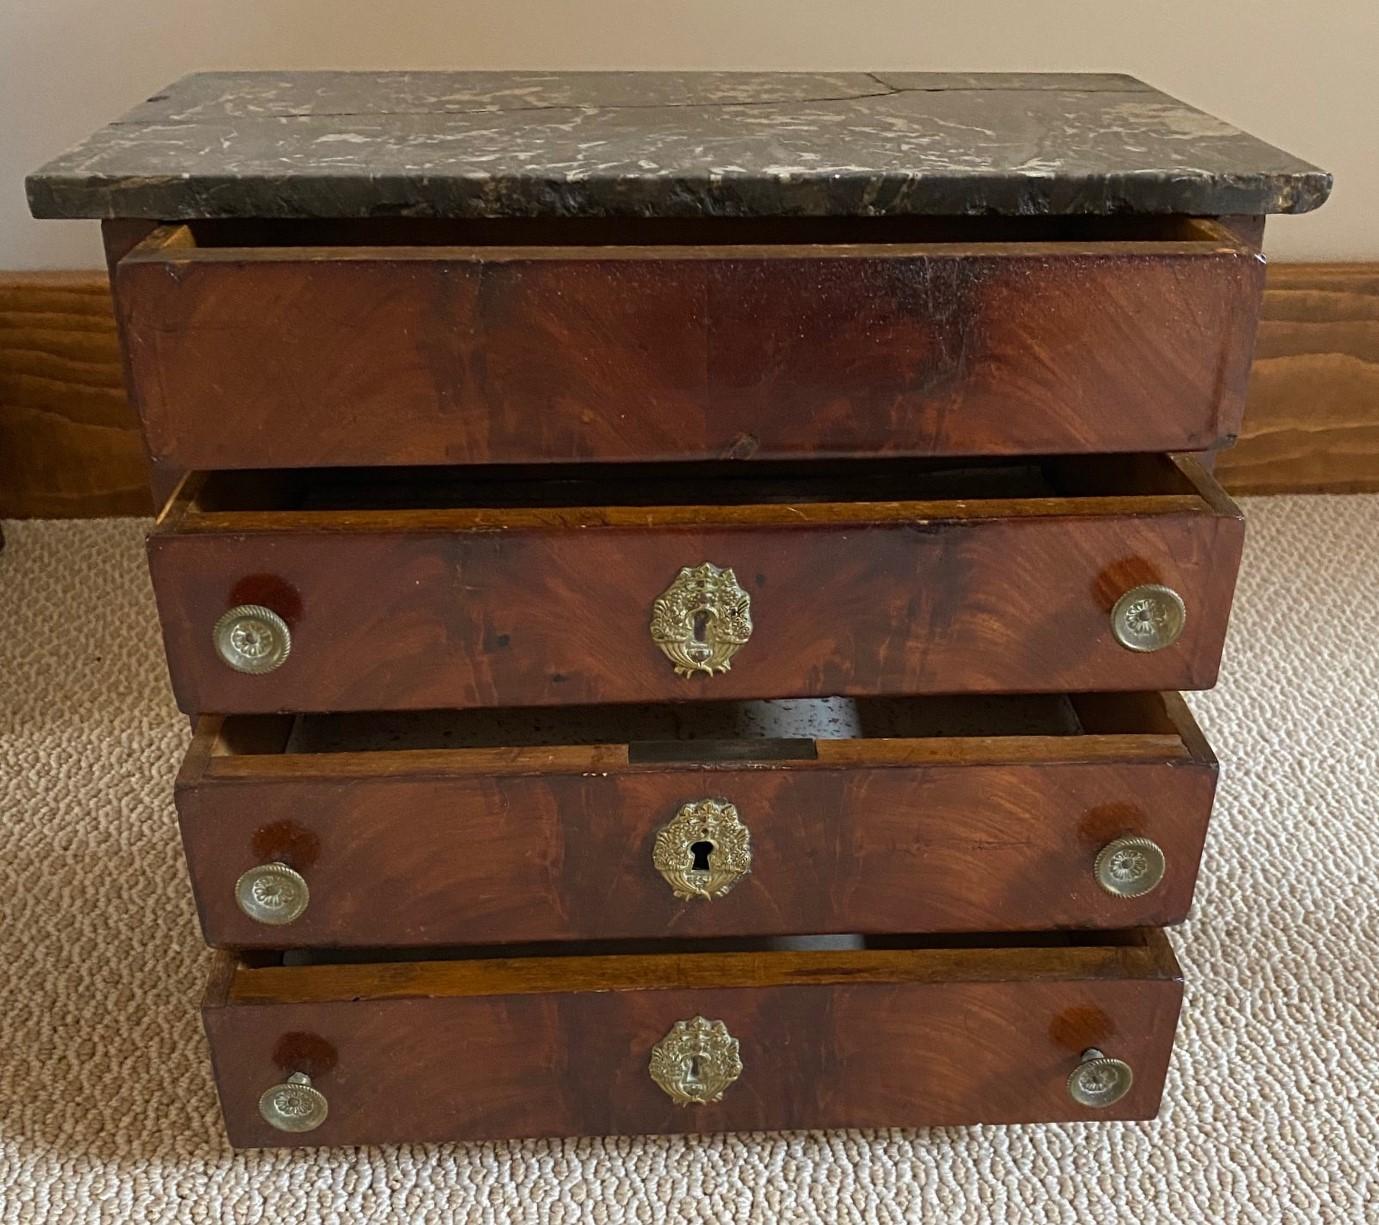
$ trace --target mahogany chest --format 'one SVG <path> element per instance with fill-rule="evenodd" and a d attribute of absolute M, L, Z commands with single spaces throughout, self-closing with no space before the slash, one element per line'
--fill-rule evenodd
<path fill-rule="evenodd" d="M 1218 767 L 1178 692 L 1215 683 L 1241 551 L 1242 517 L 1212 477 L 1212 456 L 1238 432 L 1262 286 L 1263 216 L 1320 206 L 1328 175 L 1131 78 L 1097 73 L 200 73 L 177 82 L 29 178 L 36 216 L 102 218 L 126 365 L 163 505 L 148 548 L 173 690 L 194 728 L 175 794 L 204 939 L 219 952 L 202 1009 L 227 1127 L 235 1145 L 354 1144 L 527 1136 L 1146 1118 L 1157 1112 L 1183 993 L 1166 928 L 1189 913 Z"/>

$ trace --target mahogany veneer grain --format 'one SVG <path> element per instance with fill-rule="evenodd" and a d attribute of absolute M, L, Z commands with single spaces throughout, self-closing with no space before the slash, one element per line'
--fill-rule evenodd
<path fill-rule="evenodd" d="M 1144 931 L 1123 941 L 966 947 L 812 952 L 722 952 L 248 968 L 219 963 L 203 1011 L 231 1142 L 239 1146 L 416 1142 L 482 1138 L 1149 1118 L 1157 1111 L 1182 996 L 1181 972 L 1162 933 Z M 651 1080 L 646 1067 L 651 1046 L 677 1021 L 697 1015 L 723 1020 L 739 1042 L 744 1071 L 718 1104 L 678 1108 Z M 296 1070 L 310 1074 L 331 1105 L 326 1122 L 304 1138 L 273 1131 L 256 1112 L 260 1093 Z M 1066 1079 L 1084 1049 L 1099 1046 L 1132 1064 L 1136 1077 L 1129 1095 L 1105 1110 L 1078 1106 L 1067 1096 Z"/>
<path fill-rule="evenodd" d="M 150 539 L 150 562 L 177 699 L 188 712 L 398 709 L 836 695 L 1207 688 L 1215 681 L 1242 541 L 1240 513 L 1194 461 L 1151 458 L 1064 465 L 1059 496 L 899 502 L 812 502 L 718 505 L 710 488 L 699 506 L 301 509 L 269 498 L 249 509 L 202 505 L 195 487 L 168 511 Z M 649 636 L 650 607 L 682 568 L 706 561 L 732 568 L 752 597 L 753 635 L 723 675 L 681 678 Z M 232 671 L 213 652 L 211 628 L 227 607 L 243 603 L 267 604 L 292 625 L 293 654 L 278 671 L 252 677 Z M 1181 594 L 1189 608 L 1185 632 L 1175 645 L 1155 653 L 1131 653 L 1111 635 L 1109 612 L 1119 595 L 1142 583 L 1165 583 Z"/>
<path fill-rule="evenodd" d="M 989 931 L 1158 925 L 1182 921 L 1190 902 L 1216 781 L 1215 761 L 1178 695 L 1131 695 L 1128 721 L 1106 725 L 1089 702 L 1084 730 L 1068 735 L 1010 734 L 807 741 L 788 758 L 773 757 L 771 740 L 735 746 L 730 760 L 716 760 L 717 744 L 686 740 L 684 761 L 640 761 L 626 744 L 308 752 L 283 750 L 284 725 L 267 730 L 246 719 L 203 719 L 178 781 L 177 801 L 188 864 L 206 939 L 215 946 L 263 947 L 450 945 L 556 940 L 861 932 Z M 752 833 L 752 872 L 723 898 L 678 900 L 651 863 L 655 833 L 686 801 L 728 798 Z M 285 862 L 305 875 L 312 893 L 308 911 L 288 927 L 264 927 L 241 913 L 233 897 L 238 875 L 267 860 Z M 1137 899 L 1114 898 L 1095 883 L 1092 862 L 1108 840 L 1131 834 L 1150 836 L 1165 850 L 1169 871 L 1157 889 Z M 275 747 L 247 742 L 271 734 Z"/>
<path fill-rule="evenodd" d="M 1168 219 L 1163 241 L 981 241 L 724 245 L 712 236 L 693 246 L 370 246 L 366 245 L 202 246 L 188 227 L 164 227 L 116 263 L 113 285 L 128 351 L 133 395 L 156 461 L 184 468 L 903 455 L 926 456 L 1208 449 L 1237 434 L 1263 280 L 1260 254 L 1217 223 Z"/>

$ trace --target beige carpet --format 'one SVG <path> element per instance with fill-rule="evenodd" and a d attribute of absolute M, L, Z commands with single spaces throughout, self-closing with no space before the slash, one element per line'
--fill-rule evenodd
<path fill-rule="evenodd" d="M 1252 500 L 1250 540 L 1221 688 L 1194 703 L 1226 766 L 1194 917 L 1175 940 L 1189 976 L 1188 1002 L 1161 1118 L 1152 1124 L 968 1129 L 233 1154 L 224 1144 L 195 1006 L 206 966 L 181 865 L 169 789 L 186 727 L 169 702 L 137 521 L 8 524 L 0 577 L 0 1221 L 737 1221 L 787 1222 L 1004 1221 L 1363 1221 L 1379 1201 L 1379 497 Z"/>

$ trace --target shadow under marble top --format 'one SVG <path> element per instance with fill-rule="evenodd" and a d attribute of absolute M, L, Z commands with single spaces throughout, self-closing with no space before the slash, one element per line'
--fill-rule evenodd
<path fill-rule="evenodd" d="M 1324 202 L 1330 175 L 1131 77 L 1109 74 L 866 72 L 810 73 L 336 72 L 200 72 L 176 82 L 28 177 L 29 204 L 35 216 L 180 219 L 230 217 L 756 216 L 1007 215 L 1139 213 L 1246 214 L 1305 212 Z"/>

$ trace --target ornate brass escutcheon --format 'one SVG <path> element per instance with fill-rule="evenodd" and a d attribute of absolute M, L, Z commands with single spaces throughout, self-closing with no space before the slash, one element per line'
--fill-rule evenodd
<path fill-rule="evenodd" d="M 652 1049 L 649 1064 L 650 1075 L 656 1083 L 678 1106 L 719 1102 L 725 1091 L 743 1072 L 738 1040 L 729 1034 L 723 1021 L 696 1016 L 692 1019 L 677 1021 L 672 1028 Z"/>
<path fill-rule="evenodd" d="M 683 567 L 672 584 L 653 604 L 650 626 L 651 637 L 675 666 L 676 674 L 688 677 L 699 671 L 709 675 L 730 670 L 732 658 L 752 634 L 749 594 L 740 586 L 732 569 L 706 562 L 696 567 Z"/>
<path fill-rule="evenodd" d="M 708 900 L 726 895 L 751 869 L 750 831 L 741 821 L 734 805 L 726 800 L 704 799 L 683 804 L 674 818 L 657 832 L 653 848 L 653 865 L 671 886 L 676 897 L 684 899 L 701 898 Z"/>

